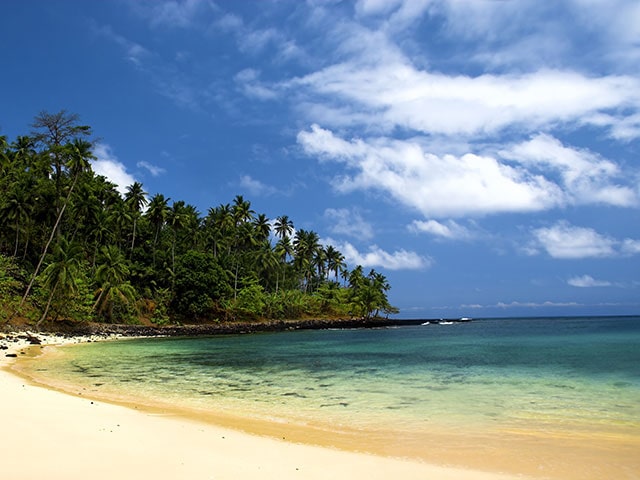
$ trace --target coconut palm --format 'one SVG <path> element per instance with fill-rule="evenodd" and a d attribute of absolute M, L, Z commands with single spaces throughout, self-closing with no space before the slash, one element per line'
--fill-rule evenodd
<path fill-rule="evenodd" d="M 89 159 L 95 158 L 91 150 L 91 143 L 80 139 L 75 139 L 74 141 L 66 145 L 64 149 L 66 156 L 66 166 L 69 173 L 73 179 L 64 203 L 58 215 L 37 265 L 33 273 L 30 281 L 18 307 L 14 315 L 18 313 L 27 297 L 39 272 L 50 245 L 56 233 L 65 210 L 68 204 L 80 174 L 90 169 Z"/>
<path fill-rule="evenodd" d="M 165 198 L 165 196 L 161 194 L 155 194 L 149 202 L 148 209 L 146 214 L 150 222 L 154 227 L 155 231 L 153 245 L 153 261 L 154 267 L 156 262 L 156 250 L 159 234 L 167 219 L 170 211 L 168 204 L 169 198 Z"/>
<path fill-rule="evenodd" d="M 95 276 L 98 286 L 96 292 L 97 298 L 93 306 L 94 311 L 106 313 L 108 319 L 112 321 L 114 301 L 120 301 L 125 304 L 132 304 L 135 300 L 135 290 L 127 280 L 129 276 L 130 272 L 126 259 L 118 247 L 114 245 L 101 247 L 99 265 L 96 271 Z"/>
<path fill-rule="evenodd" d="M 260 242 L 266 241 L 268 239 L 271 232 L 271 227 L 268 219 L 265 214 L 259 214 L 253 221 L 254 234 L 257 241 Z"/>
<path fill-rule="evenodd" d="M 335 281 L 338 282 L 338 275 L 340 271 L 344 266 L 344 257 L 341 252 L 331 245 L 330 245 L 325 248 L 325 256 L 327 264 L 327 272 L 334 272 L 335 276 Z"/>
<path fill-rule="evenodd" d="M 287 215 L 283 215 L 276 218 L 274 225 L 274 229 L 276 236 L 282 239 L 289 238 L 292 234 L 294 230 L 294 226 L 292 222 Z"/>
<path fill-rule="evenodd" d="M 317 253 L 320 248 L 319 238 L 316 232 L 300 229 L 296 231 L 293 244 L 294 246 L 294 265 L 302 277 L 303 290 L 306 292 L 311 285 L 312 275 L 312 268 L 314 265 L 314 259 L 317 259 Z"/>
<path fill-rule="evenodd" d="M 54 296 L 58 291 L 63 297 L 77 292 L 78 284 L 78 276 L 82 249 L 79 244 L 71 243 L 67 241 L 64 237 L 61 237 L 58 243 L 54 246 L 53 259 L 43 271 L 42 276 L 43 285 L 50 291 L 45 309 L 36 325 L 38 329 L 46 318 Z"/>
<path fill-rule="evenodd" d="M 7 223 L 6 227 L 12 226 L 15 231 L 15 239 L 13 257 L 17 256 L 20 238 L 20 232 L 25 230 L 23 226 L 30 220 L 30 205 L 28 192 L 21 188 L 15 188 L 8 193 L 0 209 L 0 215 Z"/>
<path fill-rule="evenodd" d="M 133 232 L 130 250 L 132 252 L 135 245 L 137 223 L 139 216 L 140 218 L 142 208 L 147 205 L 148 202 L 146 198 L 147 192 L 144 191 L 141 182 L 135 182 L 127 187 L 125 195 L 125 203 L 130 210 L 133 221 Z"/>
<path fill-rule="evenodd" d="M 243 196 L 238 195 L 234 198 L 234 202 L 232 208 L 232 214 L 236 225 L 249 221 L 252 219 L 255 212 L 251 209 L 251 205 L 249 201 L 244 200 Z"/>

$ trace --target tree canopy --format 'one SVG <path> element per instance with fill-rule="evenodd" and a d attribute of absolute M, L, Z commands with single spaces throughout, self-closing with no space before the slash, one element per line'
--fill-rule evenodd
<path fill-rule="evenodd" d="M 194 206 L 159 193 L 148 194 L 138 181 L 127 187 L 124 197 L 119 194 L 114 184 L 92 171 L 93 147 L 90 126 L 79 125 L 79 116 L 63 111 L 55 113 L 42 112 L 34 119 L 32 133 L 12 140 L 0 137 L 0 321 L 20 316 L 39 324 L 60 319 L 118 322 L 219 321 L 250 318 L 289 318 L 343 316 L 369 317 L 398 312 L 387 302 L 389 284 L 383 275 L 373 270 L 364 276 L 362 266 L 350 271 L 343 256 L 333 245 L 322 246 L 318 232 L 297 228 L 285 213 L 273 219 L 254 211 L 250 201 L 239 194 L 230 202 L 209 208 L 205 216 Z"/>

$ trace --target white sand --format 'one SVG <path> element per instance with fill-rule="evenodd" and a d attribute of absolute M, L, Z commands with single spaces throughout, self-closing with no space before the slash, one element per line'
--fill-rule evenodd
<path fill-rule="evenodd" d="M 420 462 L 361 454 L 289 442 L 248 434 L 182 418 L 156 415 L 138 410 L 73 396 L 29 384 L 5 368 L 0 368 L 0 477 L 8 479 L 127 479 L 132 478 L 175 479 L 338 479 L 505 480 L 519 477 L 430 465 Z M 6 351 L 1 351 L 0 367 L 8 367 L 15 359 L 5 357 Z"/>

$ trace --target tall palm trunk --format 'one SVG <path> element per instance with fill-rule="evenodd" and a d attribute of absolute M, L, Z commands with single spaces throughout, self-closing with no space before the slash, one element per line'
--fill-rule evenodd
<path fill-rule="evenodd" d="M 16 235 L 14 251 L 13 258 L 17 257 L 18 250 L 19 244 L 19 222 L 17 217 L 16 222 L 15 228 L 16 230 Z"/>
<path fill-rule="evenodd" d="M 58 215 L 49 237 L 37 265 L 19 305 L 12 315 L 4 322 L 7 323 L 13 319 L 19 312 L 23 306 L 31 290 L 42 265 L 51 243 L 58 230 L 64 212 L 68 204 L 77 180 L 78 174 L 75 175 L 75 176 L 64 203 Z"/>
<path fill-rule="evenodd" d="M 40 327 L 46 318 L 55 292 L 59 283 L 59 279 L 55 284 L 50 293 L 48 299 L 45 309 L 40 319 L 39 320 L 36 324 L 36 330 L 39 330 Z"/>

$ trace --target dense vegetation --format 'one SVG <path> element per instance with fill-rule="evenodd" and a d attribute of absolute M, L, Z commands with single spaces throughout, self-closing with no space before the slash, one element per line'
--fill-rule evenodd
<path fill-rule="evenodd" d="M 123 198 L 113 184 L 92 171 L 90 161 L 94 158 L 91 127 L 78 124 L 78 116 L 62 111 L 54 114 L 42 112 L 35 118 L 32 132 L 11 142 L 0 135 L 0 324 L 18 317 L 39 325 L 46 321 L 65 320 L 129 323 L 148 322 L 159 324 L 176 321 L 228 321 L 238 319 L 356 316 L 369 317 L 398 311 L 387 302 L 388 281 L 373 269 L 366 275 L 361 266 L 348 270 L 342 254 L 332 246 L 321 246 L 317 232 L 297 229 L 285 214 L 272 221 L 263 214 L 256 214 L 243 196 L 236 196 L 231 203 L 210 208 L 204 216 L 193 206 L 158 193 L 149 196 L 140 182 L 129 185 Z"/>

